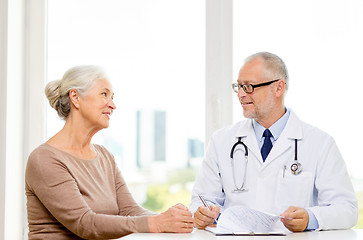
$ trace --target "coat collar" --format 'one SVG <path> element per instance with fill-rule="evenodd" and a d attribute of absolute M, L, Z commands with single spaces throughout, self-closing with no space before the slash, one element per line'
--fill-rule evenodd
<path fill-rule="evenodd" d="M 292 110 L 290 110 L 290 116 L 284 129 L 281 134 L 279 138 L 275 143 L 270 153 L 265 162 L 265 163 L 269 163 L 275 159 L 293 145 L 294 139 L 300 140 L 303 139 L 302 122 Z M 239 127 L 235 133 L 236 142 L 238 137 L 242 137 L 242 141 L 246 144 L 251 151 L 262 164 L 263 162 L 257 142 L 256 136 L 252 124 L 252 120 L 248 119 L 239 123 Z"/>

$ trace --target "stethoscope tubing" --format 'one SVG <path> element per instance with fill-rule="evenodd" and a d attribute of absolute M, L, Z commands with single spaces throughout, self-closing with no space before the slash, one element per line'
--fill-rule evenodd
<path fill-rule="evenodd" d="M 236 189 L 231 192 L 244 192 L 248 190 L 244 188 L 244 185 L 246 181 L 247 168 L 248 158 L 248 149 L 246 145 L 241 141 L 242 137 L 238 137 L 238 140 L 232 147 L 230 155 L 231 160 L 232 172 L 235 188 Z M 240 144 L 241 144 L 244 146 L 245 150 L 245 167 L 243 181 L 241 187 L 237 187 L 235 175 L 234 162 L 234 161 L 233 157 L 235 148 Z"/>
<path fill-rule="evenodd" d="M 232 170 L 233 178 L 235 186 L 235 190 L 231 191 L 234 192 L 244 192 L 248 190 L 244 188 L 244 185 L 246 181 L 247 168 L 248 156 L 248 148 L 244 142 L 241 141 L 242 137 L 238 137 L 238 141 L 232 146 L 231 150 L 230 155 Z M 245 167 L 244 176 L 242 184 L 240 188 L 237 187 L 236 183 L 234 165 L 234 159 L 233 159 L 235 148 L 240 144 L 242 144 L 244 146 L 245 152 Z M 297 143 L 298 140 L 297 139 L 293 139 L 295 140 L 295 151 L 294 162 L 291 166 L 291 170 L 294 175 L 297 175 L 301 173 L 302 169 L 302 167 L 300 163 L 298 162 L 297 157 L 298 148 Z M 297 167 L 295 168 L 297 169 L 293 169 L 293 166 Z"/>

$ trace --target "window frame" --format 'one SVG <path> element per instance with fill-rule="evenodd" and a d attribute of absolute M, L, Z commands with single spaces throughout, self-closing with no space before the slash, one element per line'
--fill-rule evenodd
<path fill-rule="evenodd" d="M 0 207 L 0 239 L 27 239 L 27 225 L 24 188 L 24 171 L 28 155 L 37 146 L 44 141 L 45 123 L 44 93 L 46 41 L 45 32 L 47 14 L 46 9 L 47 1 L 27 0 L 0 0 L 0 47 L 1 51 L 0 60 L 0 75 L 1 79 L 0 88 L 1 99 L 0 106 L 1 113 L 0 122 Z"/>

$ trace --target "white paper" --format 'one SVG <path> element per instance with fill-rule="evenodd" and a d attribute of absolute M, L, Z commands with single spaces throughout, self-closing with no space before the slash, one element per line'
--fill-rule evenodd
<path fill-rule="evenodd" d="M 217 228 L 212 232 L 227 233 L 245 232 L 262 233 L 268 233 L 273 232 L 272 226 L 275 222 L 281 218 L 280 216 L 271 214 L 253 209 L 243 206 L 234 206 L 229 208 L 222 212 L 218 220 Z"/>

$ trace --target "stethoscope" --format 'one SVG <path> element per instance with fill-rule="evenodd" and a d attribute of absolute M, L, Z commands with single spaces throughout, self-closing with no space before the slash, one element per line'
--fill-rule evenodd
<path fill-rule="evenodd" d="M 230 154 L 231 162 L 233 179 L 235 187 L 235 189 L 231 191 L 233 192 L 231 193 L 240 193 L 248 191 L 249 190 L 244 187 L 246 180 L 247 167 L 248 159 L 248 149 L 246 145 L 241 141 L 242 137 L 238 137 L 238 141 L 233 145 Z M 234 155 L 235 149 L 239 144 L 243 145 L 243 146 L 245 150 L 245 164 L 243 181 L 240 187 L 237 186 L 236 181 L 235 175 L 234 161 L 233 157 Z M 295 155 L 294 162 L 291 164 L 290 169 L 292 173 L 292 174 L 297 175 L 301 173 L 302 171 L 302 165 L 298 162 L 297 155 L 297 139 L 293 139 L 295 140 Z"/>

